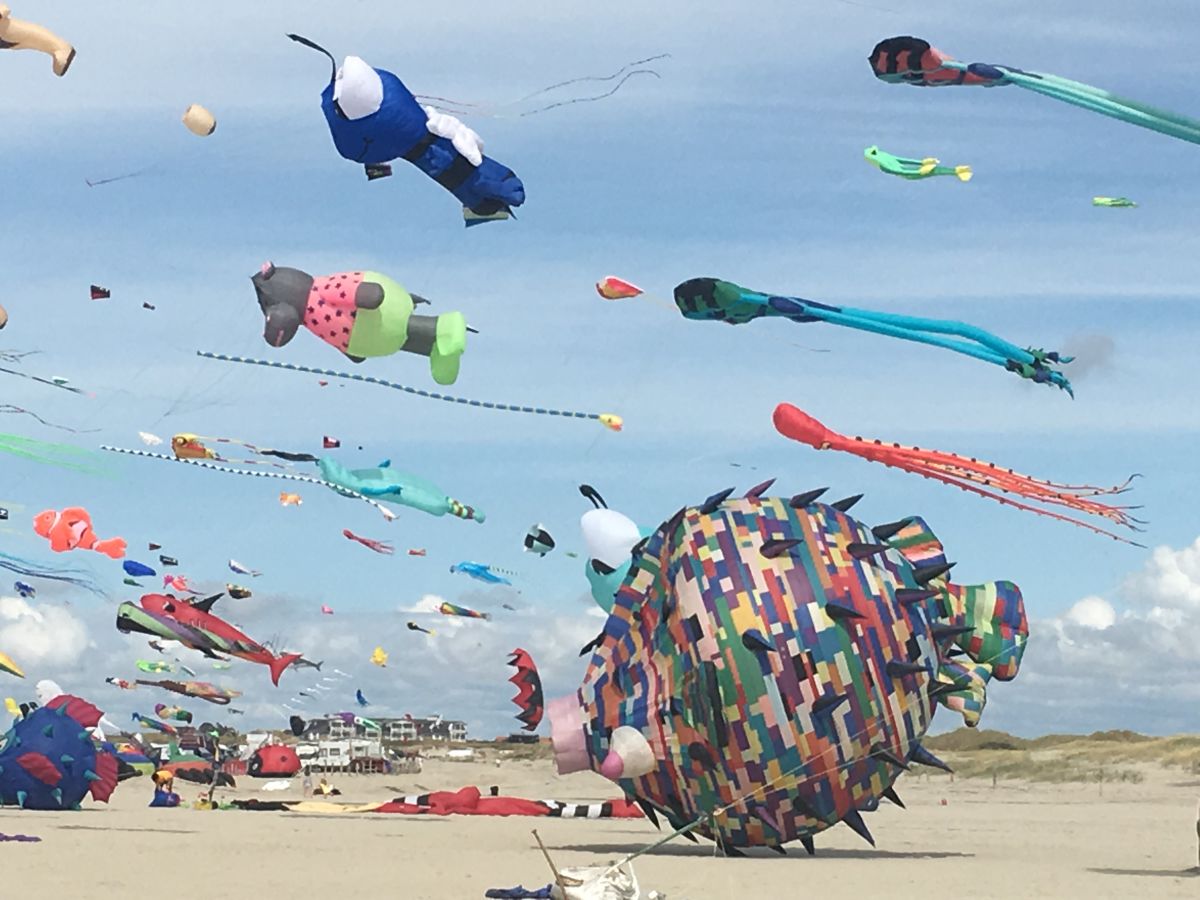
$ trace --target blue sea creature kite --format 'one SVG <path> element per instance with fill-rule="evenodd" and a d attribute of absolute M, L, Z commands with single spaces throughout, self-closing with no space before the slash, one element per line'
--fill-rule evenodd
<path fill-rule="evenodd" d="M 705 277 L 688 280 L 675 288 L 674 297 L 677 307 L 686 318 L 740 324 L 765 316 L 779 316 L 798 323 L 823 322 L 916 342 L 960 353 L 1004 368 L 1034 382 L 1054 385 L 1074 395 L 1069 380 L 1050 364 L 1067 364 L 1074 359 L 1054 351 L 1018 347 L 980 328 L 958 321 L 923 318 L 829 305 L 803 299 L 760 293 L 723 280 Z"/>
<path fill-rule="evenodd" d="M 451 566 L 450 573 L 461 572 L 476 580 L 489 584 L 512 585 L 511 581 L 494 571 L 489 565 L 470 561 L 463 561 Z"/>
<path fill-rule="evenodd" d="M 128 559 L 123 562 L 123 568 L 126 574 L 132 578 L 143 577 L 152 577 L 156 575 L 156 570 L 146 565 L 132 559 Z"/>

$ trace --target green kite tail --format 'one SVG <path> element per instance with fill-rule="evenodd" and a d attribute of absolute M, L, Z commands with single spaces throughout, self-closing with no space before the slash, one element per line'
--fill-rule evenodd
<path fill-rule="evenodd" d="M 91 458 L 95 455 L 89 451 L 72 445 L 48 443 L 17 435 L 0 433 L 0 451 L 46 465 L 51 465 L 95 475 L 104 474 L 104 470 L 63 459 L 58 459 L 54 456 Z"/>

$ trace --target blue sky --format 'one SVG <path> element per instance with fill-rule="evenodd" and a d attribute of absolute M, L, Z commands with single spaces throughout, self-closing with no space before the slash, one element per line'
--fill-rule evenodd
<path fill-rule="evenodd" d="M 0 382 L 0 399 L 93 434 L 64 437 L 83 446 L 139 446 L 137 431 L 231 436 L 286 449 L 319 452 L 322 434 L 341 438 L 340 460 L 369 466 L 386 457 L 488 512 L 484 525 L 405 512 L 391 525 L 369 508 L 310 487 L 299 510 L 277 505 L 280 483 L 223 476 L 168 464 L 105 456 L 103 479 L 0 458 L 0 503 L 21 510 L 0 535 L 5 551 L 45 561 L 52 555 L 24 526 L 39 509 L 86 504 L 101 536 L 125 535 L 137 555 L 153 539 L 199 584 L 224 584 L 229 556 L 264 570 L 253 599 L 219 604 L 255 637 L 277 636 L 351 673 L 380 713 L 443 711 L 489 736 L 512 728 L 504 653 L 521 644 L 539 659 L 550 697 L 573 690 L 584 668 L 576 649 L 596 632 L 579 560 L 521 554 L 525 528 L 541 521 L 565 549 L 578 548 L 579 482 L 593 483 L 614 507 L 649 525 L 723 487 L 777 477 L 782 492 L 828 485 L 839 494 L 866 493 L 856 512 L 872 522 L 920 512 L 937 528 L 965 580 L 1007 577 L 1021 585 L 1035 627 L 1021 678 L 994 691 L 985 724 L 1031 734 L 1059 727 L 1186 730 L 1178 695 L 1160 691 L 1162 672 L 1194 662 L 1168 634 L 1200 623 L 1200 568 L 1187 550 L 1198 536 L 1196 291 L 1200 262 L 1193 147 L 1013 89 L 924 91 L 876 82 L 865 59 L 879 38 L 916 33 L 955 56 L 1052 72 L 1197 115 L 1189 68 L 1200 12 L 1187 3 L 1009 3 L 962 10 L 952 3 L 760 3 L 754 11 L 719 3 L 449 5 L 422 23 L 381 4 L 260 3 L 188 9 L 129 2 L 116 17 L 75 0 L 16 9 L 72 39 L 80 54 L 66 78 L 55 80 L 43 55 L 13 52 L 0 58 L 4 202 L 3 349 L 42 350 L 24 369 L 67 377 L 93 395 L 82 398 L 9 377 Z M 339 368 L 339 356 L 307 333 L 280 351 L 266 347 L 249 277 L 266 259 L 318 273 L 365 267 L 382 271 L 476 326 L 455 392 L 471 397 L 623 414 L 627 430 L 617 436 L 593 424 L 462 409 L 364 385 L 318 387 L 315 376 L 234 367 L 193 357 L 198 348 Z M 417 92 L 500 104 L 570 76 L 611 73 L 632 58 L 673 54 L 612 98 L 522 119 L 470 119 L 492 155 L 522 175 L 529 198 L 516 221 L 464 230 L 454 199 L 402 162 L 391 179 L 371 183 L 335 153 L 318 105 L 328 63 L 283 37 L 289 30 L 397 73 Z M 682 279 L 705 274 L 824 301 L 972 321 L 1018 343 L 1084 350 L 1074 400 L 967 359 L 850 331 L 767 321 L 736 329 L 686 321 L 650 302 L 603 303 L 591 284 L 612 272 L 664 297 Z M 793 402 L 840 431 L 962 452 L 1055 480 L 1115 483 L 1136 470 L 1157 556 L 880 467 L 791 444 L 774 433 L 769 415 L 779 401 Z M 80 555 L 114 594 L 110 603 L 75 595 L 65 613 L 82 626 L 78 641 L 26 648 L 30 678 L 53 677 L 125 717 L 165 698 L 108 689 L 104 675 L 128 675 L 145 645 L 112 630 L 120 568 Z M 887 179 L 861 159 L 867 145 L 974 166 L 975 181 Z M 496 621 L 442 628 L 435 642 L 404 631 L 405 609 L 431 594 L 497 612 Z M 276 723 L 275 702 L 309 683 L 303 672 L 273 691 L 263 670 L 239 664 L 233 682 L 246 691 L 247 722 Z M 448 573 L 463 558 L 518 570 L 519 598 Z M 383 378 L 432 387 L 423 359 L 391 357 L 361 367 Z M 191 102 L 215 111 L 218 132 L 198 140 L 177 121 Z M 1105 598 L 1117 617 L 1104 629 L 1072 612 L 1087 597 Z M 0 416 L 0 429 L 52 441 L 64 436 L 27 418 Z M 397 557 L 380 557 L 340 537 L 343 528 L 396 543 Z M 1138 210 L 1093 209 L 1093 194 L 1134 196 Z M 145 176 L 90 189 L 83 181 L 149 168 Z M 386 671 L 366 663 L 376 641 L 393 655 Z M 87 299 L 91 282 L 113 290 L 105 303 Z M 34 609 L 62 602 L 46 588 Z"/>

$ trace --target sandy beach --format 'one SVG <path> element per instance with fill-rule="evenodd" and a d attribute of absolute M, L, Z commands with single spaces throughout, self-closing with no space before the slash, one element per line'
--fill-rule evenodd
<path fill-rule="evenodd" d="M 0 844 L 8 887 L 50 898 L 94 896 L 118 890 L 167 890 L 177 899 L 259 896 L 369 898 L 481 898 L 488 887 L 541 886 L 551 878 L 530 831 L 536 827 L 559 866 L 605 863 L 655 840 L 657 833 L 650 822 L 342 814 L 337 815 L 146 808 L 152 792 L 148 778 L 124 782 L 108 806 L 89 803 L 81 813 L 0 812 L 0 830 L 41 836 L 41 844 Z M 643 893 L 655 888 L 673 900 L 731 900 L 744 897 L 817 896 L 923 897 L 953 889 L 980 898 L 1043 897 L 1195 897 L 1195 783 L 1180 771 L 1144 766 L 1141 784 L 1085 784 L 1054 785 L 948 777 L 940 774 L 902 777 L 897 788 L 908 810 L 887 805 L 867 819 L 878 845 L 873 849 L 844 826 L 817 837 L 817 856 L 809 859 L 798 845 L 784 856 L 756 849 L 742 859 L 714 858 L 711 844 L 678 840 L 636 861 Z M 346 803 L 381 801 L 403 794 L 475 785 L 533 799 L 600 800 L 612 797 L 610 785 L 597 775 L 556 776 L 549 762 L 457 763 L 433 760 L 420 776 L 330 776 Z M 218 792 L 223 798 L 301 799 L 300 779 L 287 792 L 261 792 L 262 781 L 244 778 L 237 789 Z M 199 788 L 182 784 L 184 800 L 191 802 Z"/>

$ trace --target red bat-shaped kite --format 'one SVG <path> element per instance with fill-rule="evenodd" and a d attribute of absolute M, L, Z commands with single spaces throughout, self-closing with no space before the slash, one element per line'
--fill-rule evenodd
<path fill-rule="evenodd" d="M 514 666 L 518 671 L 508 680 L 518 687 L 518 693 L 512 700 L 522 711 L 515 717 L 523 723 L 524 730 L 535 731 L 544 715 L 544 699 L 542 686 L 536 666 L 530 656 L 525 650 L 518 648 L 510 653 L 509 665 Z"/>

